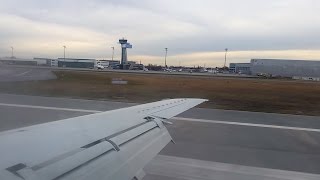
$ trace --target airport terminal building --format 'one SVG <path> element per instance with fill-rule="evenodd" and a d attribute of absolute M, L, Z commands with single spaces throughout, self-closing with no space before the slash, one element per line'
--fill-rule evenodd
<path fill-rule="evenodd" d="M 232 73 L 248 74 L 250 74 L 250 68 L 251 64 L 249 63 L 230 63 L 229 70 Z"/>
<path fill-rule="evenodd" d="M 275 59 L 252 59 L 250 64 L 251 64 L 250 70 L 252 75 L 267 74 L 271 76 L 292 77 L 320 77 L 320 61 L 295 60 Z"/>

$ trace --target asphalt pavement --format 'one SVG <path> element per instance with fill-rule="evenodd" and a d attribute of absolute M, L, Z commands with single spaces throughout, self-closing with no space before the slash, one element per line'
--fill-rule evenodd
<path fill-rule="evenodd" d="M 55 79 L 56 77 L 52 72 L 50 69 L 42 68 L 29 67 L 9 66 L 0 65 L 0 82 L 6 82 L 25 81 L 45 80 Z"/>
<path fill-rule="evenodd" d="M 233 111 L 209 109 L 194 108 L 180 115 L 176 118 L 172 119 L 174 125 L 167 126 L 176 144 L 169 143 L 161 152 L 160 155 L 176 162 L 186 162 L 185 164 L 179 164 L 187 170 L 190 169 L 187 162 L 193 162 L 199 167 L 207 167 L 202 164 L 209 164 L 213 167 L 217 168 L 211 172 L 220 171 L 214 174 L 218 175 L 222 170 L 219 163 L 223 163 L 223 167 L 229 167 L 229 171 L 239 168 L 247 172 L 256 171 L 254 168 L 260 168 L 261 172 L 269 172 L 270 169 L 284 170 L 285 172 L 296 173 L 320 174 L 320 117 L 288 115 L 265 113 Z M 33 125 L 92 113 L 136 105 L 135 103 L 129 103 L 60 98 L 4 94 L 0 94 L 0 131 Z M 170 179 L 174 180 L 191 179 L 200 179 L 210 174 L 201 174 L 204 176 L 187 176 L 174 174 L 179 170 L 166 174 L 161 171 L 156 171 L 150 167 L 164 167 L 164 164 L 158 164 L 153 161 L 151 165 L 146 167 L 147 176 L 145 180 L 160 179 Z M 202 169 L 196 172 L 208 172 Z M 222 171 L 228 174 L 227 170 Z M 234 177 L 240 179 L 238 175 Z"/>

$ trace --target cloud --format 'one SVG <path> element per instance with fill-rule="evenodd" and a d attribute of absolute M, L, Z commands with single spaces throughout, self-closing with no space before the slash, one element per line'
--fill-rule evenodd
<path fill-rule="evenodd" d="M 89 51 L 94 51 L 95 47 L 98 51 L 102 51 L 105 42 L 104 39 L 109 39 L 108 35 L 94 31 L 84 28 L 76 28 L 68 26 L 64 26 L 57 24 L 47 23 L 41 22 L 37 22 L 17 16 L 8 15 L 4 15 L 0 14 L 0 24 L 5 24 L 7 25 L 0 28 L 0 36 L 2 40 L 0 44 L 2 47 L 6 47 L 15 46 L 16 55 L 21 56 L 28 54 L 32 56 L 46 55 L 50 56 L 51 55 L 59 56 L 58 51 L 62 50 L 62 46 L 65 45 L 75 54 L 91 56 Z"/>
<path fill-rule="evenodd" d="M 62 46 L 66 44 L 68 56 L 79 57 L 91 57 L 95 58 L 110 57 L 111 53 L 111 45 L 116 47 L 116 58 L 120 55 L 117 39 L 125 36 L 135 47 L 128 52 L 132 59 L 140 57 L 147 57 L 160 64 L 165 47 L 169 47 L 169 53 L 177 59 L 183 59 L 191 65 L 206 61 L 210 56 L 203 57 L 203 53 L 220 51 L 221 54 L 226 47 L 235 52 L 258 52 L 262 54 L 267 51 L 270 56 L 280 56 L 277 52 L 281 52 L 286 57 L 295 57 L 288 51 L 301 52 L 311 50 L 316 51 L 320 49 L 319 38 L 320 40 L 320 19 L 319 12 L 320 2 L 313 0 L 272 0 L 268 1 L 256 0 L 228 0 L 224 1 L 210 0 L 141 0 L 137 1 L 131 0 L 90 0 L 61 0 L 51 1 L 29 0 L 23 1 L 23 6 L 21 0 L 2 0 L 0 10 L 0 56 L 10 54 L 10 45 L 15 47 L 17 55 L 26 57 L 39 56 L 57 57 L 61 56 Z M 249 54 L 246 58 L 254 57 Z M 300 56 L 304 59 L 309 57 Z"/>
<path fill-rule="evenodd" d="M 280 59 L 315 60 L 319 60 L 320 54 L 320 50 L 277 50 L 279 51 L 271 50 L 263 51 L 229 51 L 227 55 L 227 64 L 231 63 L 240 62 L 248 63 L 252 59 L 266 58 L 267 59 Z M 212 67 L 223 66 L 224 60 L 225 52 L 195 52 L 197 53 L 192 53 L 173 55 L 167 57 L 167 63 L 169 66 L 173 65 L 175 66 L 179 65 L 186 66 L 201 66 Z M 143 56 L 131 56 L 131 60 L 140 61 L 146 64 L 151 64 L 164 65 L 164 56 L 161 57 L 157 56 L 147 56 L 141 55 Z"/>

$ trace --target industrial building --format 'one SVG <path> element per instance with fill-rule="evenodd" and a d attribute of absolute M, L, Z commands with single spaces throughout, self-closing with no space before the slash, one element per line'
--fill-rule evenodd
<path fill-rule="evenodd" d="M 134 61 L 127 61 L 127 65 L 129 65 L 128 69 L 131 70 L 144 70 L 144 65 L 142 64 L 137 63 Z"/>
<path fill-rule="evenodd" d="M 10 57 L 6 57 L 4 58 L 0 58 L 0 62 L 3 64 L 19 65 L 23 65 L 38 66 L 50 66 L 51 60 L 46 58 L 40 58 L 26 59 L 14 58 Z"/>
<path fill-rule="evenodd" d="M 1 58 L 0 60 L 1 64 L 19 65 L 27 65 L 36 66 L 37 64 L 38 63 L 34 60 L 30 59 L 25 59 L 9 58 Z"/>
<path fill-rule="evenodd" d="M 275 77 L 277 76 L 284 77 L 320 77 L 320 61 L 295 60 L 273 59 L 252 59 L 251 61 L 251 65 L 250 70 L 252 75 L 256 75 L 265 74 Z"/>
<path fill-rule="evenodd" d="M 249 63 L 230 63 L 229 70 L 232 73 L 246 74 L 250 74 L 250 70 L 251 64 Z"/>
<path fill-rule="evenodd" d="M 95 66 L 96 60 L 94 59 L 83 59 L 67 58 L 58 58 L 58 67 L 76 68 L 94 68 Z"/>
<path fill-rule="evenodd" d="M 96 60 L 96 65 L 99 64 L 105 67 L 112 67 L 112 68 L 116 67 L 120 65 L 120 61 L 118 60 Z"/>
<path fill-rule="evenodd" d="M 36 57 L 32 59 L 37 62 L 37 65 L 42 66 L 51 66 L 52 62 L 53 59 L 49 58 L 40 58 Z"/>
<path fill-rule="evenodd" d="M 5 58 L 0 58 L 0 64 L 24 65 L 37 66 L 46 66 L 57 67 L 78 68 L 94 68 L 99 64 L 105 67 L 109 67 L 114 68 L 118 67 L 119 69 L 120 61 L 118 60 L 103 60 L 89 59 L 69 58 L 60 58 L 56 59 L 50 58 L 40 58 L 36 57 L 32 59 L 22 59 L 16 58 L 9 57 Z M 126 62 L 129 67 L 131 63 Z"/>

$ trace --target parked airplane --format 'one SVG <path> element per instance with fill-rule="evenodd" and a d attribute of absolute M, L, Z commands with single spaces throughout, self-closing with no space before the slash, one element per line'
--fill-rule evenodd
<path fill-rule="evenodd" d="M 164 124 L 169 122 L 167 120 L 205 101 L 204 99 L 172 99 L 141 105 L 73 118 L 7 131 L 0 133 L 0 180 L 38 180 L 61 179 L 99 179 L 122 180 L 141 179 L 143 176 L 143 167 L 161 151 L 172 139 Z"/>

